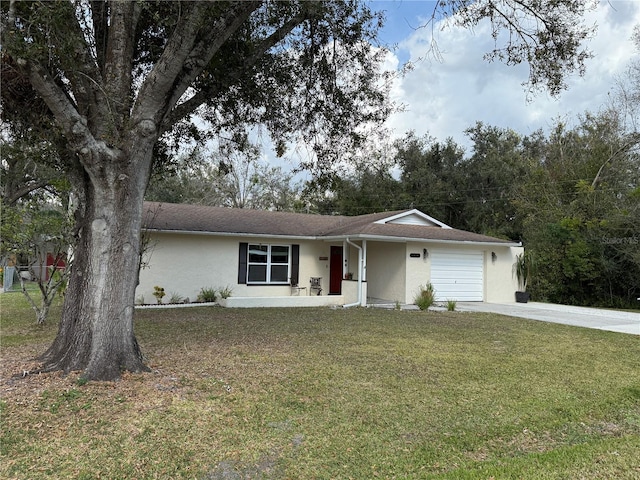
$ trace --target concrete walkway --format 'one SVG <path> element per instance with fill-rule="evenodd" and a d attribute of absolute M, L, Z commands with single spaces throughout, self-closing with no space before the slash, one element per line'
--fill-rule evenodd
<path fill-rule="evenodd" d="M 534 302 L 524 303 L 508 303 L 502 304 L 474 302 L 457 302 L 456 309 L 460 311 L 485 312 L 496 313 L 511 316 L 562 324 L 610 331 L 629 334 L 640 335 L 640 313 L 636 313 L 603 309 L 569 306 Z"/>

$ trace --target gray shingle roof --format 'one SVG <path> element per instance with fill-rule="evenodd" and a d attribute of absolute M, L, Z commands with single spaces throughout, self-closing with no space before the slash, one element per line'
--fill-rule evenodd
<path fill-rule="evenodd" d="M 342 237 L 379 238 L 434 241 L 515 244 L 510 241 L 450 228 L 435 226 L 411 225 L 375 222 L 411 210 L 377 213 L 358 216 L 337 216 L 216 207 L 197 205 L 145 202 L 144 229 L 181 232 L 267 236 L 306 237 L 318 238 L 325 237 Z"/>

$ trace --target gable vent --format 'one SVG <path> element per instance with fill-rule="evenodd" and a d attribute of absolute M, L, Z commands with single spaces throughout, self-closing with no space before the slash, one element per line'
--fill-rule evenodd
<path fill-rule="evenodd" d="M 438 226 L 434 223 L 425 218 L 414 214 L 411 214 L 388 221 L 387 223 L 392 224 L 412 225 L 429 226 Z"/>
<path fill-rule="evenodd" d="M 374 223 L 383 224 L 390 224 L 411 225 L 435 227 L 439 227 L 449 229 L 449 226 L 431 217 L 416 209 L 413 210 L 402 212 L 392 216 L 378 220 Z"/>

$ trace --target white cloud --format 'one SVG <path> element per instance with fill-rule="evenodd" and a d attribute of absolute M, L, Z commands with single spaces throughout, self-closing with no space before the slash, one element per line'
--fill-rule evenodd
<path fill-rule="evenodd" d="M 419 134 L 428 133 L 441 141 L 451 136 L 460 144 L 467 145 L 468 141 L 463 132 L 477 121 L 500 127 L 509 127 L 522 134 L 529 134 L 540 128 L 547 129 L 558 116 L 570 122 L 587 111 L 596 112 L 606 104 L 616 77 L 624 72 L 636 51 L 631 38 L 634 26 L 640 23 L 640 2 L 626 1 L 605 1 L 586 16 L 586 23 L 599 25 L 596 35 L 587 46 L 595 55 L 588 63 L 585 77 L 574 76 L 569 79 L 569 89 L 556 99 L 540 93 L 528 102 L 526 92 L 522 84 L 528 78 L 528 65 L 509 67 L 497 62 L 489 63 L 482 58 L 484 54 L 492 49 L 493 44 L 487 25 L 480 25 L 473 31 L 455 27 L 437 30 L 437 42 L 442 55 L 441 63 L 429 57 L 416 63 L 415 69 L 396 82 L 391 92 L 395 100 L 406 105 L 406 111 L 393 116 L 387 123 L 399 137 L 411 128 Z M 408 30 L 406 38 L 400 42 L 401 56 L 408 52 L 411 59 L 426 58 L 432 29 Z M 399 62 L 393 53 L 388 65 Z"/>

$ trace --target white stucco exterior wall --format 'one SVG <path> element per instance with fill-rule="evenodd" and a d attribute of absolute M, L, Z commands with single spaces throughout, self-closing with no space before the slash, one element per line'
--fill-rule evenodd
<path fill-rule="evenodd" d="M 292 293 L 289 285 L 250 285 L 238 284 L 239 246 L 240 242 L 279 245 L 299 244 L 300 248 L 299 269 L 299 285 L 307 288 L 299 293 L 304 296 L 310 294 L 309 277 L 322 277 L 322 296 L 328 295 L 330 280 L 330 243 L 319 240 L 268 239 L 257 237 L 227 236 L 153 232 L 150 239 L 149 254 L 144 257 L 149 266 L 140 271 L 140 283 L 136 292 L 136 300 L 143 296 L 145 303 L 156 303 L 153 293 L 155 285 L 165 288 L 167 302 L 173 293 L 195 300 L 202 288 L 230 288 L 234 297 L 252 298 L 265 297 L 290 297 Z M 484 301 L 498 303 L 513 302 L 517 284 L 512 270 L 516 255 L 524 250 L 520 247 L 443 244 L 424 242 L 389 242 L 367 241 L 367 278 L 365 294 L 371 297 L 411 304 L 421 286 L 430 281 L 432 254 L 440 250 L 467 250 L 484 252 L 484 270 L 483 289 Z M 345 252 L 345 260 L 349 271 L 354 273 L 353 281 L 343 281 L 343 294 L 340 298 L 346 303 L 356 302 L 358 251 L 350 246 Z M 425 258 L 423 251 L 426 247 L 429 253 Z M 496 253 L 494 261 L 492 252 Z"/>
<path fill-rule="evenodd" d="M 486 250 L 485 259 L 485 302 L 494 303 L 515 302 L 515 291 L 518 289 L 517 280 L 513 273 L 513 265 L 515 262 L 515 257 L 523 251 L 523 247 L 496 247 Z M 492 257 L 492 252 L 496 252 L 495 262 Z"/>
<path fill-rule="evenodd" d="M 430 282 L 430 273 L 431 265 L 429 256 L 425 257 L 423 252 L 425 247 L 429 252 L 432 246 L 424 243 L 414 243 L 410 242 L 406 244 L 405 258 L 406 256 L 406 267 L 407 269 L 404 301 L 408 304 L 413 304 L 415 298 L 421 287 Z M 411 254 L 418 254 L 420 257 L 411 257 Z"/>
<path fill-rule="evenodd" d="M 144 298 L 145 303 L 156 303 L 152 294 L 156 285 L 164 288 L 167 295 L 163 300 L 167 302 L 171 294 L 175 293 L 194 301 L 202 288 L 222 288 L 228 286 L 237 291 L 238 244 L 228 239 L 217 239 L 213 236 L 164 233 L 151 233 L 148 250 L 142 259 L 148 264 L 140 271 L 140 282 L 136 291 L 136 299 Z"/>
<path fill-rule="evenodd" d="M 260 297 L 291 296 L 291 288 L 287 285 L 250 285 L 238 284 L 239 246 L 240 242 L 279 245 L 300 244 L 299 275 L 299 285 L 308 289 L 299 293 L 309 295 L 309 277 L 322 277 L 322 295 L 326 295 L 329 287 L 329 265 L 330 247 L 327 243 L 305 240 L 286 240 L 245 237 L 232 237 L 209 235 L 162 233 L 152 233 L 150 237 L 149 252 L 145 257 L 148 266 L 140 271 L 140 283 L 136 291 L 136 300 L 143 296 L 145 303 L 155 303 L 156 299 L 152 294 L 156 285 L 164 288 L 167 296 L 163 299 L 166 303 L 173 292 L 194 301 L 202 288 L 231 288 L 233 297 Z"/>
<path fill-rule="evenodd" d="M 367 274 L 368 296 L 374 298 L 401 302 L 406 303 L 405 299 L 406 265 L 405 257 L 406 245 L 403 243 L 385 243 L 368 241 L 367 244 Z"/>

